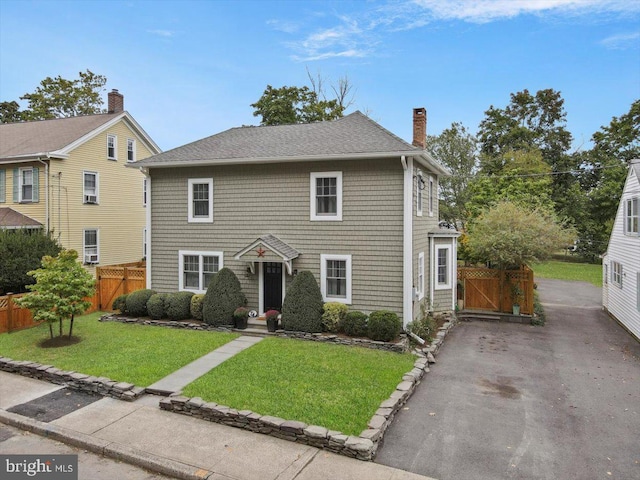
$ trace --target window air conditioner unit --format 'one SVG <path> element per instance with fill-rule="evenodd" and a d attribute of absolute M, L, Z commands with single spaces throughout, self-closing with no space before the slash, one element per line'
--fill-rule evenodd
<path fill-rule="evenodd" d="M 98 263 L 98 255 L 96 254 L 92 254 L 88 255 L 85 255 L 85 263 L 88 264 L 94 264 Z"/>
<path fill-rule="evenodd" d="M 84 196 L 85 200 L 85 203 L 92 204 L 96 204 L 97 202 L 97 196 L 95 195 L 86 195 Z"/>

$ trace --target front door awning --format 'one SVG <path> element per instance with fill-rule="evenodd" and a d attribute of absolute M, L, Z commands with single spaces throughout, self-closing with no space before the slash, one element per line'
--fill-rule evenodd
<path fill-rule="evenodd" d="M 292 275 L 292 261 L 300 255 L 298 251 L 289 245 L 273 235 L 269 234 L 257 239 L 234 255 L 234 259 L 248 262 L 252 265 L 256 262 L 281 262 L 285 264 L 289 275 Z"/>

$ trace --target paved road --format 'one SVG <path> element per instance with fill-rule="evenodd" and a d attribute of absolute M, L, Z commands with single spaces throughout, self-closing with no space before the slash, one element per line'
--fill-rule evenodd
<path fill-rule="evenodd" d="M 566 282 L 537 279 L 547 318 L 546 327 L 486 322 L 463 322 L 451 332 L 431 371 L 385 435 L 385 443 L 375 460 L 380 463 L 444 480 L 473 479 L 640 479 L 640 344 L 599 309 L 600 289 L 581 282 Z"/>
<path fill-rule="evenodd" d="M 5 425 L 0 424 L 0 453 L 7 455 L 12 454 L 72 455 L 78 455 L 78 480 L 114 480 L 118 479 L 135 480 L 169 480 L 171 477 L 151 473 L 143 469 L 124 463 L 81 450 L 47 438 Z"/>

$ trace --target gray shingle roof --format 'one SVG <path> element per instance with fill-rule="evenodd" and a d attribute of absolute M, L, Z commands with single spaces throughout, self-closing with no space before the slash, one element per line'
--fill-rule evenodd
<path fill-rule="evenodd" d="M 41 223 L 19 212 L 7 207 L 0 207 L 0 228 L 6 228 L 10 229 L 21 228 L 39 228 L 43 226 Z"/>
<path fill-rule="evenodd" d="M 145 159 L 135 164 L 139 166 L 188 165 L 205 164 L 223 160 L 248 160 L 307 157 L 337 157 L 355 155 L 408 152 L 406 154 L 414 154 L 422 150 L 404 141 L 358 111 L 334 121 L 314 123 L 273 126 L 249 126 L 232 128 L 217 134 Z"/>
<path fill-rule="evenodd" d="M 117 117 L 120 113 L 71 117 L 58 119 L 0 124 L 0 160 L 12 157 L 42 154 L 60 150 L 102 125 Z"/>

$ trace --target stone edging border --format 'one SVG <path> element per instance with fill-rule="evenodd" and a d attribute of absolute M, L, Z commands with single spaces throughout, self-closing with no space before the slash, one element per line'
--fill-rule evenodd
<path fill-rule="evenodd" d="M 447 321 L 439 330 L 430 345 L 414 351 L 419 357 L 414 364 L 414 368 L 403 376 L 403 380 L 387 400 L 383 401 L 363 432 L 358 436 L 349 436 L 337 431 L 332 431 L 320 426 L 308 425 L 302 422 L 270 416 L 263 416 L 248 410 L 238 410 L 211 402 L 205 402 L 199 397 L 190 398 L 183 396 L 179 392 L 161 400 L 160 405 L 161 409 L 186 415 L 271 436 L 316 447 L 357 459 L 368 461 L 373 460 L 386 430 L 392 422 L 395 415 L 411 396 L 424 375 L 429 372 L 429 364 L 435 363 L 435 357 L 447 334 L 458 323 L 454 315 L 451 320 Z"/>
<path fill-rule="evenodd" d="M 395 343 L 376 341 L 366 338 L 342 337 L 333 334 L 319 333 L 313 333 L 279 330 L 274 333 L 270 333 L 269 336 L 273 336 L 320 342 L 339 344 L 353 346 L 359 346 L 368 348 L 377 349 L 399 353 L 403 353 L 409 350 L 409 340 L 405 334 L 400 334 L 400 340 Z M 182 329 L 205 331 L 215 331 L 241 333 L 244 331 L 227 327 L 217 327 L 205 324 L 186 321 L 158 320 L 154 320 L 147 318 L 142 318 L 130 317 L 114 314 L 104 314 L 98 321 L 108 321 Z"/>

